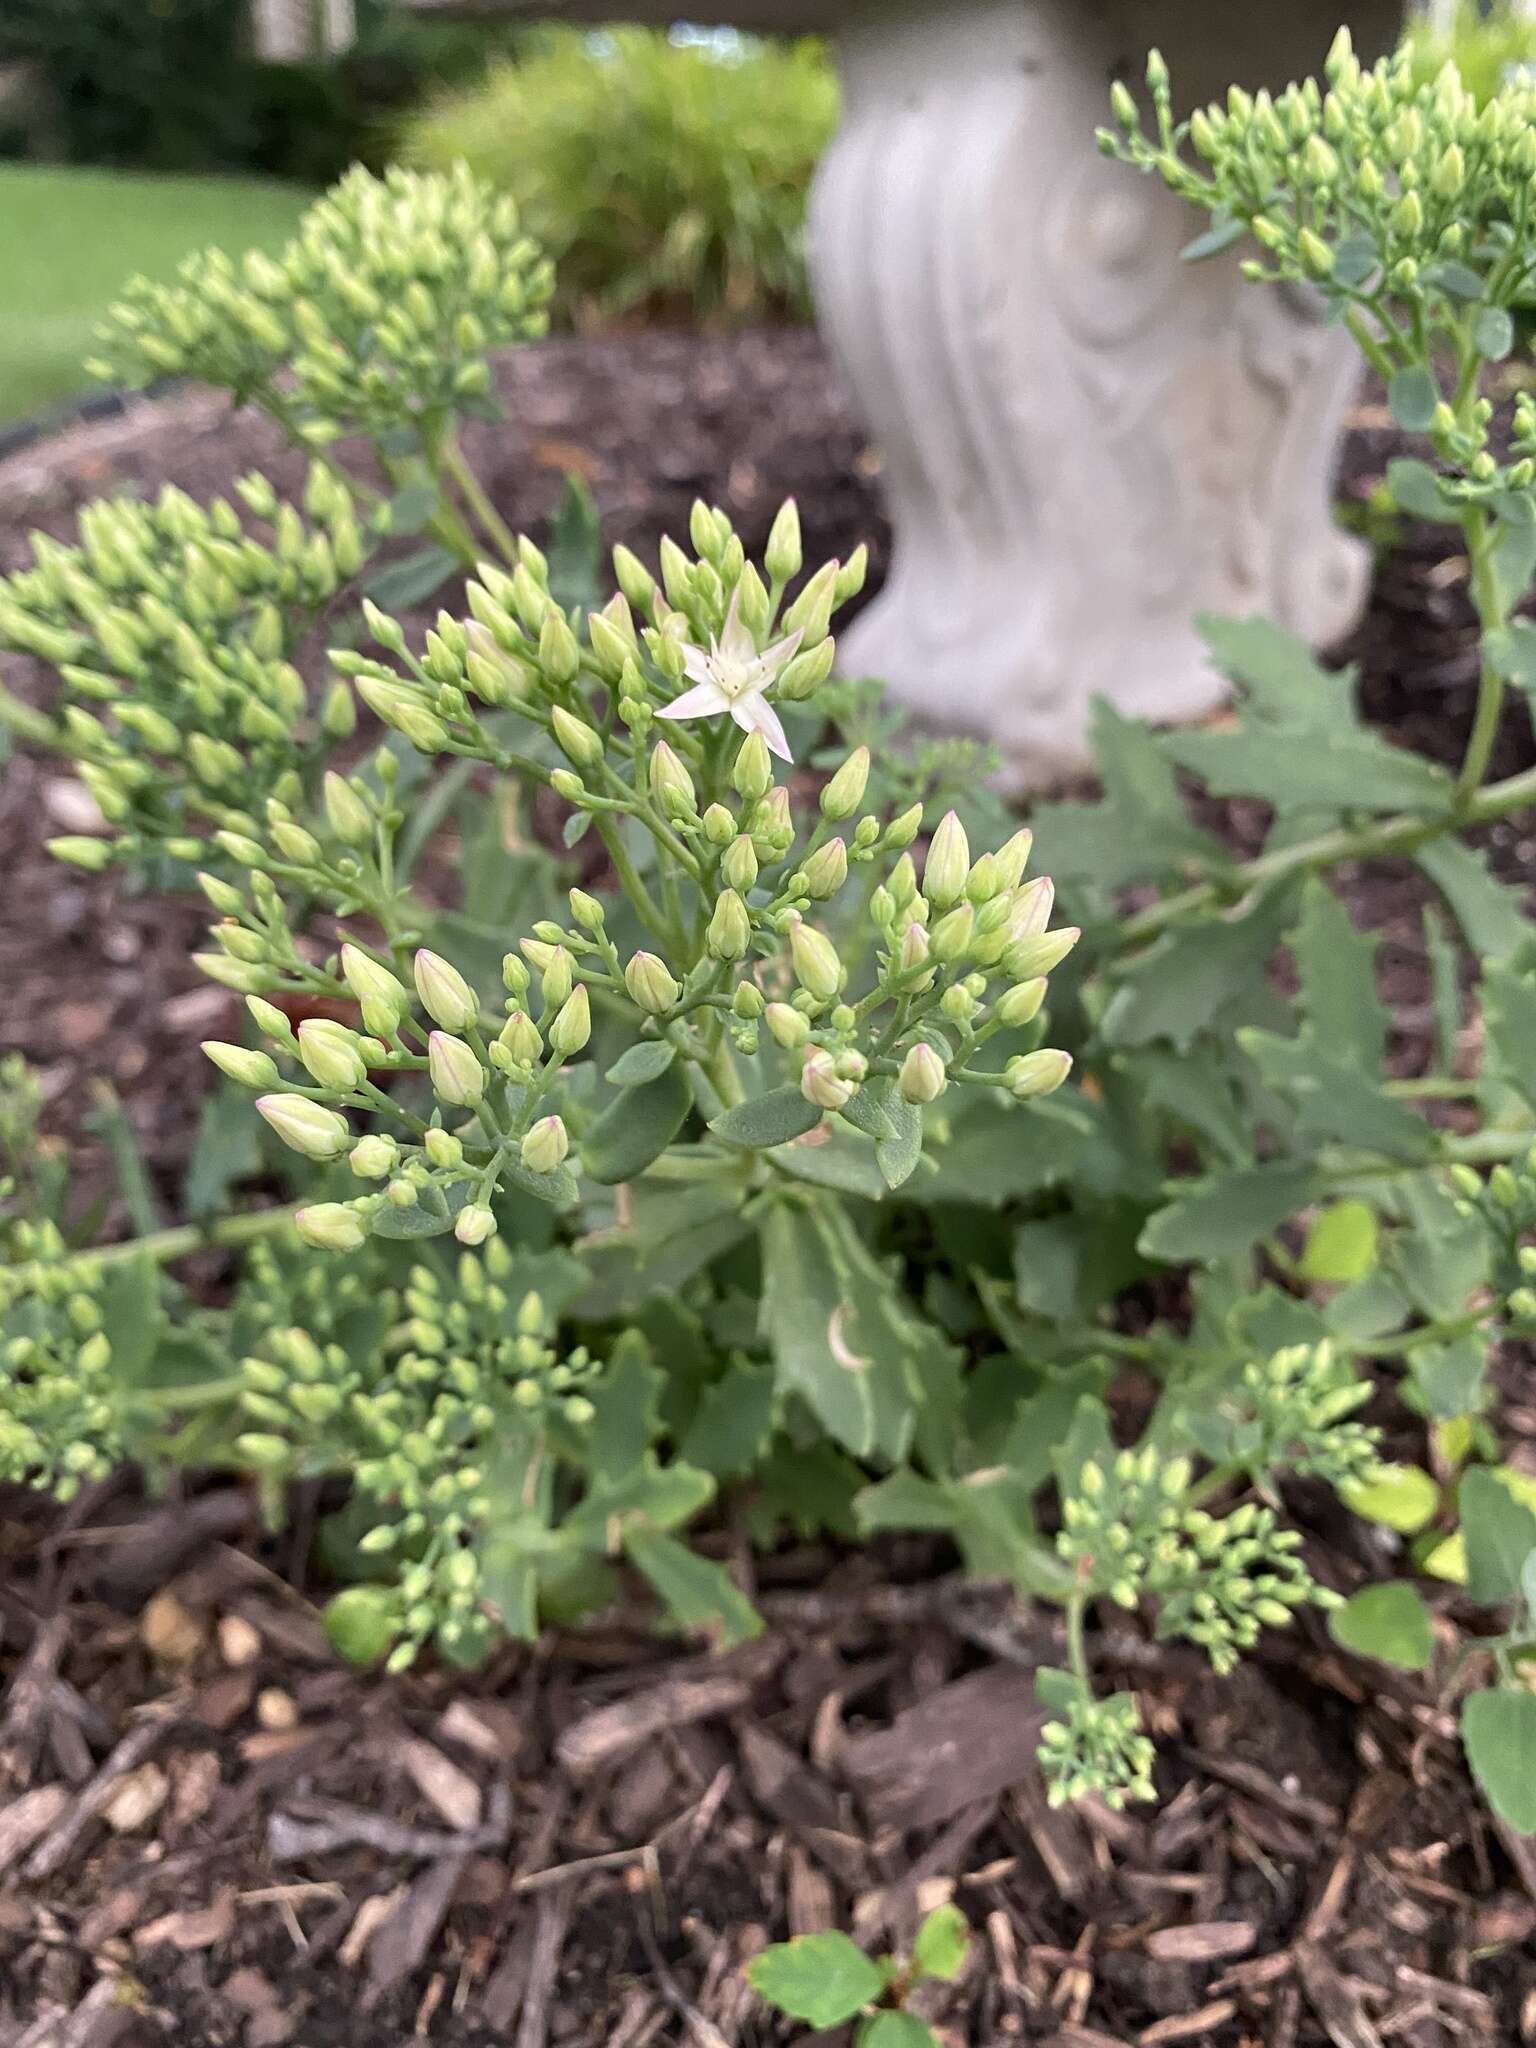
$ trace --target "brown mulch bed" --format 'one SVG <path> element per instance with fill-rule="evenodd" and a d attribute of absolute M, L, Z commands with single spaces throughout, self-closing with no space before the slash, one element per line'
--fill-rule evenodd
<path fill-rule="evenodd" d="M 1104 1646 L 1105 1677 L 1141 1689 L 1162 1751 L 1162 1807 L 1130 1816 L 1049 1813 L 1034 1773 L 1030 1667 L 1060 1656 L 1048 1621 L 989 1589 L 958 1590 L 945 1558 L 914 1544 L 852 1558 L 796 1551 L 757 1563 L 767 1638 L 718 1662 L 617 1625 L 502 1654 L 485 1673 L 382 1680 L 337 1669 L 291 1576 L 299 1546 L 265 1543 L 245 1495 L 206 1492 L 157 1511 L 117 1488 L 60 1517 L 0 1494 L 0 2010 L 0 2048 L 141 2048 L 148 2043 L 605 2048 L 789 2041 L 744 1989 L 739 1966 L 762 1941 L 835 1923 L 885 1947 L 951 1889 L 979 1935 L 970 1971 L 932 2009 L 953 2042 L 1366 2048 L 1536 2041 L 1536 1855 L 1499 1835 L 1473 1798 L 1457 1753 L 1451 1695 L 1366 1673 L 1312 1634 L 1275 1638 L 1238 1678 L 1216 1685 L 1195 1658 L 1127 1635 Z M 813 558 L 871 540 L 876 588 L 888 548 L 870 457 L 816 339 L 795 332 L 706 341 L 667 335 L 544 345 L 506 366 L 511 420 L 475 452 L 510 522 L 538 533 L 570 468 L 592 482 L 608 536 L 648 554 L 701 492 L 726 506 L 752 548 L 793 491 Z M 93 1076 L 115 1083 L 163 1191 L 173 1193 L 208 1077 L 195 1041 L 234 1032 L 234 1003 L 186 965 L 200 913 L 56 867 L 38 845 L 67 801 L 49 764 L 18 756 L 0 784 L 0 1049 L 21 1048 L 43 1073 L 51 1129 L 78 1149 L 88 1190 L 105 1184 L 99 1145 L 83 1129 Z M 0 462 L 0 568 L 23 560 L 28 527 L 66 533 L 85 498 L 169 479 L 206 494 L 256 463 L 291 481 L 294 465 L 263 426 L 196 394 L 174 394 Z M 1443 536 L 1413 528 L 1380 563 L 1370 613 L 1352 644 L 1373 718 L 1444 759 L 1458 752 L 1475 684 L 1470 611 Z M 1354 914 L 1386 937 L 1383 968 L 1407 1065 L 1426 1028 L 1418 878 L 1408 866 L 1386 863 L 1349 879 Z M 1345 489 L 1362 501 L 1398 442 L 1380 407 L 1364 402 L 1344 453 Z M 1510 880 L 1536 877 L 1528 820 L 1491 835 L 1494 863 Z M 1362 1556 L 1318 1516 L 1320 1570 L 1355 1584 Z M 1502 738 L 1501 773 L 1532 759 L 1530 729 L 1518 710 Z"/>

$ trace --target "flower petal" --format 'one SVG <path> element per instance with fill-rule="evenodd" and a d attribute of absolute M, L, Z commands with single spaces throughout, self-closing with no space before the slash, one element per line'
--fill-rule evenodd
<path fill-rule="evenodd" d="M 682 659 L 685 672 L 694 683 L 704 683 L 714 679 L 714 669 L 711 655 L 691 644 L 684 644 L 681 649 Z"/>
<path fill-rule="evenodd" d="M 786 762 L 794 762 L 782 725 L 775 711 L 760 692 L 748 692 L 737 698 L 730 706 L 730 715 L 743 731 L 760 733 L 771 752 Z"/>
<path fill-rule="evenodd" d="M 729 700 L 714 680 L 704 680 L 669 704 L 658 708 L 656 715 L 664 719 L 685 720 L 716 715 L 731 708 Z"/>
<path fill-rule="evenodd" d="M 736 662 L 749 661 L 756 656 L 756 643 L 751 631 L 739 621 L 739 606 L 742 586 L 739 580 L 733 590 L 728 612 L 715 647 L 719 653 Z"/>

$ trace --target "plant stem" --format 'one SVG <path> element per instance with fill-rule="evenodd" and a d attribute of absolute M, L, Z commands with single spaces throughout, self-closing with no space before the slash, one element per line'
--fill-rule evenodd
<path fill-rule="evenodd" d="M 517 541 L 481 484 L 464 455 L 456 435 L 451 430 L 444 438 L 438 452 L 443 468 L 452 479 L 472 513 L 508 564 L 515 568 L 518 561 Z"/>
<path fill-rule="evenodd" d="M 1468 508 L 1462 523 L 1471 567 L 1471 595 L 1479 618 L 1482 661 L 1474 718 L 1455 788 L 1454 804 L 1457 817 L 1464 816 L 1486 775 L 1497 739 L 1506 681 L 1489 652 L 1491 641 L 1507 622 L 1494 559 L 1495 531 L 1482 506 Z"/>
<path fill-rule="evenodd" d="M 1484 823 L 1536 805 L 1536 769 L 1473 790 L 1459 813 L 1394 815 L 1359 827 L 1339 828 L 1302 843 L 1259 855 L 1217 880 L 1200 883 L 1153 904 L 1122 922 L 1116 931 L 1120 946 L 1143 944 L 1183 917 L 1238 899 L 1255 886 L 1347 861 L 1408 852 L 1443 835 L 1454 824 L 1465 826 Z"/>
<path fill-rule="evenodd" d="M 90 1265 L 108 1268 L 143 1256 L 158 1264 L 166 1264 L 198 1250 L 238 1248 L 289 1228 L 301 1203 L 256 1211 L 228 1214 L 211 1219 L 206 1223 L 172 1227 L 97 1249 L 81 1251 L 62 1263 L 68 1266 Z"/>

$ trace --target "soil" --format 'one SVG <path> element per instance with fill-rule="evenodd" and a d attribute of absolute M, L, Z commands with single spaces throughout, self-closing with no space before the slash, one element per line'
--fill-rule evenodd
<path fill-rule="evenodd" d="M 881 1950 L 908 1937 L 919 1913 L 951 1894 L 977 1930 L 969 1967 L 926 2008 L 950 2043 L 1304 2048 L 1536 2041 L 1536 1849 L 1501 1834 L 1472 1795 L 1457 1750 L 1450 1660 L 1429 1685 L 1368 1674 L 1311 1630 L 1274 1638 L 1236 1679 L 1213 1684 L 1197 1658 L 1126 1633 L 1099 1646 L 1105 1676 L 1140 1690 L 1160 1744 L 1161 1806 L 1140 1814 L 1050 1813 L 1034 1776 L 1031 1666 L 1060 1656 L 1048 1622 L 994 1588 L 961 1588 L 944 1554 L 912 1543 L 854 1556 L 792 1550 L 752 1566 L 768 1635 L 718 1660 L 613 1625 L 503 1653 L 485 1672 L 382 1680 L 336 1668 L 297 1585 L 298 1547 L 263 1540 L 243 1492 L 204 1490 L 156 1507 L 122 1479 L 60 1512 L 0 1494 L 0 2048 L 139 2048 L 163 2042 L 309 2048 L 770 2044 L 793 2039 L 744 1988 L 740 1966 L 763 1941 L 838 1924 Z M 539 533 L 571 468 L 591 481 L 607 535 L 648 555 L 700 492 L 725 505 L 752 549 L 784 494 L 797 495 L 813 558 L 870 540 L 876 590 L 889 548 L 871 456 L 816 339 L 779 331 L 727 341 L 659 334 L 543 345 L 506 366 L 510 421 L 471 450 L 510 523 Z M 173 1195 L 207 1077 L 195 1041 L 233 1031 L 233 1003 L 186 965 L 200 914 L 49 863 L 38 842 L 70 821 L 56 768 L 19 753 L 0 782 L 0 1049 L 20 1048 L 44 1075 L 49 1131 L 77 1155 L 88 1192 L 107 1186 L 90 1080 L 106 1076 L 123 1098 L 160 1192 Z M 268 429 L 198 394 L 174 393 L 26 447 L 0 462 L 0 568 L 22 561 L 29 527 L 65 534 L 84 499 L 170 480 L 207 495 L 249 466 L 294 473 Z M 1445 759 L 1458 753 L 1475 686 L 1472 616 L 1442 533 L 1408 526 L 1380 556 L 1370 612 L 1344 655 L 1360 664 L 1368 713 L 1396 736 Z M 1413 870 L 1385 863 L 1349 879 L 1355 917 L 1387 935 L 1383 969 L 1407 1071 L 1426 1032 L 1419 889 Z M 1398 443 L 1384 409 L 1368 397 L 1351 421 L 1341 488 L 1362 505 Z M 1305 1500 L 1318 1572 L 1346 1588 L 1383 1560 Z M 1536 880 L 1536 840 L 1523 819 L 1489 840 L 1502 874 Z M 1520 707 L 1501 736 L 1500 773 L 1534 758 Z M 1236 808 L 1220 821 L 1240 844 L 1255 825 Z M 1509 1429 L 1536 1436 L 1517 1389 Z"/>

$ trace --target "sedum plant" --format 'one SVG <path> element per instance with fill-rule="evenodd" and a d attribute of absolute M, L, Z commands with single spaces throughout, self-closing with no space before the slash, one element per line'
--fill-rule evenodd
<path fill-rule="evenodd" d="M 237 729 L 228 818 L 187 790 L 166 813 L 195 816 L 212 927 L 201 965 L 247 1003 L 249 1032 L 207 1048 L 227 1082 L 192 1175 L 203 1219 L 109 1248 L 54 1246 L 60 1189 L 20 1185 L 4 1327 L 29 1435 L 7 1469 L 46 1484 L 92 1475 L 125 1450 L 255 1470 L 274 1515 L 290 1478 L 347 1475 L 351 1499 L 327 1527 L 335 1640 L 357 1657 L 474 1656 L 494 1635 L 593 1612 L 640 1575 L 674 1625 L 738 1641 L 757 1625 L 707 1519 L 723 1499 L 754 1541 L 920 1530 L 1059 1614 L 1060 1665 L 1041 1675 L 1043 1769 L 1052 1797 L 1147 1798 L 1157 1767 L 1135 1696 L 1098 1680 L 1094 1619 L 1117 1607 L 1201 1648 L 1221 1672 L 1307 1609 L 1326 1609 L 1341 1643 L 1369 1648 L 1358 1595 L 1407 1592 L 1316 1583 L 1284 1512 L 1293 1480 L 1329 1489 L 1429 1570 L 1471 1508 L 1503 1470 L 1489 1360 L 1533 1333 L 1536 958 L 1521 897 L 1491 867 L 1480 829 L 1536 804 L 1536 771 L 1488 779 L 1505 698 L 1536 681 L 1522 605 L 1536 571 L 1536 431 L 1522 402 L 1496 422 L 1479 375 L 1502 356 L 1530 261 L 1525 86 L 1474 108 L 1451 73 L 1423 87 L 1400 58 L 1366 74 L 1341 40 L 1328 80 L 1175 121 L 1165 68 L 1152 60 L 1150 126 L 1124 93 L 1110 147 L 1215 216 L 1193 254 L 1252 236 L 1254 286 L 1305 276 L 1382 371 L 1419 453 L 1391 475 L 1405 509 L 1460 529 L 1481 621 L 1481 685 L 1456 771 L 1399 748 L 1361 721 L 1354 683 L 1260 620 L 1203 623 L 1237 706 L 1221 729 L 1159 735 L 1100 711 L 1101 797 L 1041 805 L 1023 830 L 986 796 L 975 756 L 900 746 L 873 693 L 835 680 L 832 621 L 862 581 L 862 558 L 804 571 L 794 508 L 781 512 L 760 560 L 706 503 L 651 569 L 618 549 L 607 602 L 578 602 L 526 536 L 479 548 L 463 602 L 409 633 L 377 594 L 337 632 L 321 700 L 385 729 L 375 752 L 322 711 L 312 754 L 275 770 Z M 1399 1044 L 1345 881 L 1382 856 L 1409 862 L 1423 883 L 1427 1043 Z M 1516 1825 L 1526 1589 L 1518 1536 L 1472 1591 L 1515 1615 L 1467 1730 L 1475 1769 Z M 211 1213 L 233 1132 L 256 1128 L 290 1205 Z M 100 1282 L 124 1289 L 136 1343 L 84 1374 L 70 1300 Z M 226 1309 L 189 1304 L 159 1269 L 206 1242 L 245 1249 L 246 1274 Z M 1190 809 L 1188 782 L 1269 822 L 1245 858 Z M 1380 1456 L 1385 1428 L 1428 1433 L 1435 1478 Z M 453 900 L 434 900 L 414 879 L 435 833 L 453 850 Z M 77 1392 L 40 1401 L 43 1357 Z M 453 465 L 414 444 L 435 493 Z M 159 818 L 154 770 L 133 815 Z"/>
<path fill-rule="evenodd" d="M 954 1981 L 964 1970 L 970 1950 L 970 1929 L 960 1909 L 945 1904 L 928 1913 L 916 1931 L 910 1954 L 870 1957 L 847 1936 L 834 1929 L 768 1947 L 753 1959 L 744 1974 L 765 2002 L 820 2033 L 857 2019 L 854 2048 L 938 2048 L 936 2032 L 907 2005 L 912 1993 L 927 1983 Z"/>

